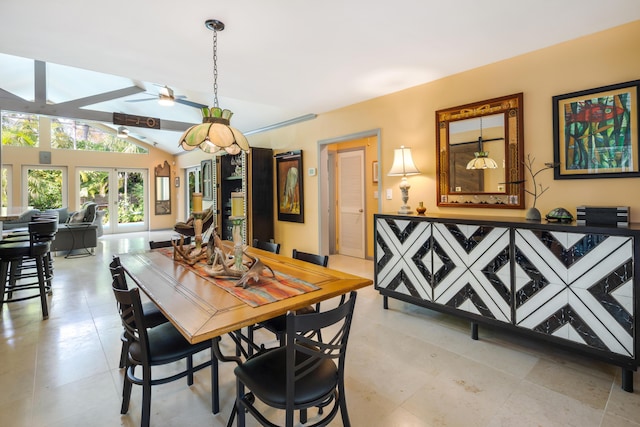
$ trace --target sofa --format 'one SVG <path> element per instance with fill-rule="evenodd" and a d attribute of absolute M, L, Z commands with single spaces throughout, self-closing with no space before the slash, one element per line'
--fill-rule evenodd
<path fill-rule="evenodd" d="M 103 233 L 102 222 L 105 212 L 97 210 L 97 204 L 93 202 L 87 202 L 82 205 L 81 209 L 77 211 L 69 212 L 68 208 L 50 209 L 42 211 L 35 209 L 31 209 L 23 213 L 18 219 L 10 221 L 5 221 L 2 226 L 3 232 L 28 228 L 28 223 L 32 220 L 33 216 L 44 213 L 49 214 L 53 214 L 57 216 L 59 225 L 56 235 L 51 245 L 51 251 L 56 253 L 62 251 L 70 253 L 74 250 L 80 250 L 85 249 L 92 254 L 97 246 L 97 240 Z"/>

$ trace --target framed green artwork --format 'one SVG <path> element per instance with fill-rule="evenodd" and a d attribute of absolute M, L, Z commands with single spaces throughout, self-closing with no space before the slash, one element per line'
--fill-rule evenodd
<path fill-rule="evenodd" d="M 560 166 L 554 168 L 554 179 L 597 178 L 631 177 L 640 176 L 638 125 L 639 120 L 638 101 L 638 91 L 640 80 L 628 82 L 560 95 L 553 96 L 554 162 Z"/>

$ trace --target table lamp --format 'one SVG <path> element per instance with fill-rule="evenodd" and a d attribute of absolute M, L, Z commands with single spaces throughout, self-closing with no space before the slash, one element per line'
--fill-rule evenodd
<path fill-rule="evenodd" d="M 392 167 L 387 176 L 402 176 L 400 187 L 402 194 L 403 205 L 398 212 L 400 214 L 409 214 L 413 212 L 407 204 L 408 200 L 408 191 L 410 187 L 406 177 L 409 175 L 413 175 L 420 174 L 420 172 L 415 165 L 413 161 L 410 148 L 402 146 L 400 148 L 394 150 L 394 159 Z"/>

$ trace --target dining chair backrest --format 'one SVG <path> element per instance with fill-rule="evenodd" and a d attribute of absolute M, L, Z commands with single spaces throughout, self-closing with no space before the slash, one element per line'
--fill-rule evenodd
<path fill-rule="evenodd" d="M 140 363 L 147 363 L 149 360 L 149 346 L 147 336 L 147 330 L 145 320 L 142 314 L 142 304 L 138 288 L 133 288 L 128 290 L 120 289 L 116 277 L 113 278 L 112 288 L 117 304 L 122 324 L 125 330 L 125 334 L 130 341 L 130 345 L 137 342 L 139 345 L 139 353 L 141 357 Z"/>
<path fill-rule="evenodd" d="M 294 413 L 300 410 L 300 424 L 307 422 L 307 409 L 315 407 L 321 408 L 319 415 L 324 414 L 323 419 L 314 419 L 314 426 L 328 425 L 340 410 L 344 426 L 350 425 L 345 398 L 345 361 L 347 346 L 357 293 L 353 290 L 345 302 L 330 310 L 305 314 L 299 314 L 292 310 L 286 316 L 286 345 L 259 353 L 234 369 L 237 380 L 236 408 L 230 418 L 231 422 L 236 414 L 240 425 L 244 425 L 246 411 L 258 419 L 261 425 L 274 425 L 262 409 L 263 404 L 286 410 L 284 426 L 293 426 Z M 253 404 L 261 400 L 260 406 Z M 245 386 L 251 390 L 246 392 Z M 333 406 L 325 410 L 328 405 Z"/>
<path fill-rule="evenodd" d="M 252 246 L 257 248 L 277 254 L 279 254 L 280 250 L 280 244 L 278 243 L 269 242 L 265 241 L 261 241 L 257 239 L 253 239 Z"/>
<path fill-rule="evenodd" d="M 324 256 L 300 251 L 293 249 L 292 254 L 292 258 L 301 260 L 326 267 L 328 266 L 329 256 L 324 254 Z"/>
<path fill-rule="evenodd" d="M 126 273 L 123 266 L 121 265 L 119 257 L 115 256 L 114 257 L 109 265 L 112 278 L 112 286 L 120 290 L 129 290 L 126 278 Z"/>

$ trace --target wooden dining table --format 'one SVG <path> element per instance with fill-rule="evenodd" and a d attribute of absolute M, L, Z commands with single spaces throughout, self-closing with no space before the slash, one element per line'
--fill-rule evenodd
<path fill-rule="evenodd" d="M 196 343 L 215 338 L 274 317 L 371 285 L 372 280 L 254 248 L 246 248 L 247 253 L 257 257 L 277 274 L 283 274 L 317 286 L 316 290 L 254 307 L 248 304 L 215 284 L 216 278 L 204 276 L 195 272 L 181 261 L 177 261 L 158 250 L 118 255 L 121 263 L 140 289 L 159 307 L 162 312 L 190 343 Z M 224 242 L 227 248 L 231 248 L 231 242 Z"/>

